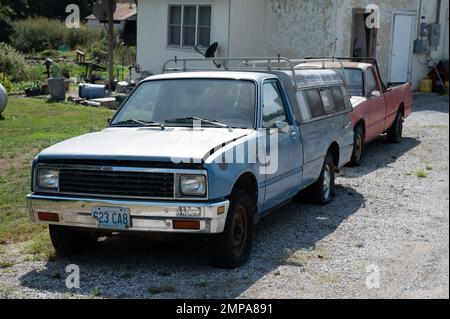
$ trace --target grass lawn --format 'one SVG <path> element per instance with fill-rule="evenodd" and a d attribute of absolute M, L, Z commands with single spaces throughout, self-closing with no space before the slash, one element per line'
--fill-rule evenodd
<path fill-rule="evenodd" d="M 11 98 L 7 108 L 3 114 L 4 119 L 0 120 L 0 245 L 20 242 L 31 241 L 25 249 L 29 253 L 37 256 L 41 255 L 48 257 L 51 247 L 48 242 L 47 227 L 29 222 L 26 206 L 25 197 L 30 192 L 30 179 L 31 161 L 41 150 L 60 141 L 89 132 L 99 130 L 105 127 L 107 118 L 112 116 L 113 111 L 101 108 L 89 108 L 68 103 L 50 103 L 46 99 L 28 98 Z"/>

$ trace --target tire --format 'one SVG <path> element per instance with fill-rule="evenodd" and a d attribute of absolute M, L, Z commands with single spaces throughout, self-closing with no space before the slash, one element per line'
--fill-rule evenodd
<path fill-rule="evenodd" d="M 387 132 L 387 141 L 390 143 L 401 143 L 403 131 L 403 124 L 404 120 L 403 115 L 399 112 L 398 112 L 395 120 L 392 126 Z"/>
<path fill-rule="evenodd" d="M 51 241 L 54 247 L 57 254 L 61 256 L 65 256 L 80 252 L 93 247 L 97 242 L 98 236 L 91 232 L 85 231 L 78 231 L 72 227 L 56 225 L 49 225 L 49 230 Z"/>
<path fill-rule="evenodd" d="M 361 165 L 363 157 L 364 143 L 364 131 L 361 125 L 359 125 L 355 128 L 354 137 L 354 143 L 352 156 L 350 161 L 349 166 L 356 167 Z"/>
<path fill-rule="evenodd" d="M 334 200 L 335 192 L 335 166 L 333 156 L 329 153 L 328 153 L 325 160 L 320 176 L 317 182 L 311 186 L 307 191 L 307 195 L 310 200 L 314 203 L 320 205 L 326 205 Z"/>
<path fill-rule="evenodd" d="M 248 262 L 252 246 L 253 228 L 253 219 L 254 205 L 247 192 L 240 190 L 234 190 L 230 198 L 230 206 L 227 218 L 224 233 L 213 236 L 209 248 L 209 255 L 212 266 L 219 268 L 233 269 L 241 266 Z"/>

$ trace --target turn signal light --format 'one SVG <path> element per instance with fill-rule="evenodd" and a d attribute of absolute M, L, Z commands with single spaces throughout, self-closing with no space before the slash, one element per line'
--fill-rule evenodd
<path fill-rule="evenodd" d="M 44 221 L 55 222 L 59 222 L 59 214 L 55 213 L 42 212 L 38 212 L 38 216 L 39 220 Z"/>
<path fill-rule="evenodd" d="M 200 228 L 200 221 L 179 220 L 174 220 L 176 221 L 173 221 L 173 227 L 174 229 L 185 230 L 199 230 Z"/>
<path fill-rule="evenodd" d="M 221 206 L 217 208 L 217 215 L 223 215 L 225 212 L 225 206 Z"/>

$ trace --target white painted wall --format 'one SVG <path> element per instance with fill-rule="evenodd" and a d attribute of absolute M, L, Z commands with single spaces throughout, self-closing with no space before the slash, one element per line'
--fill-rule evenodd
<path fill-rule="evenodd" d="M 230 0 L 230 14 L 231 18 L 230 31 L 230 47 L 229 56 L 239 57 L 248 56 L 266 56 L 268 52 L 268 48 L 266 40 L 266 23 L 265 19 L 266 5 L 265 1 L 259 0 Z"/>
<path fill-rule="evenodd" d="M 228 49 L 228 39 L 229 13 L 228 6 L 229 0 L 177 0 L 173 1 L 163 0 L 139 0 L 138 5 L 137 49 L 137 62 L 143 70 L 156 74 L 160 73 L 163 63 L 167 60 L 175 57 L 182 58 L 197 58 L 201 56 L 192 49 L 170 47 L 167 45 L 168 27 L 168 10 L 169 4 L 212 4 L 212 10 L 211 42 L 219 42 L 220 46 L 218 53 L 221 55 L 227 55 Z"/>
<path fill-rule="evenodd" d="M 212 4 L 212 31 L 211 42 L 220 42 L 219 56 L 275 56 L 279 54 L 289 57 L 301 57 L 314 55 L 347 56 L 351 53 L 352 8 L 363 8 L 372 3 L 379 5 L 381 12 L 381 27 L 378 32 L 377 45 L 377 54 L 383 79 L 388 82 L 392 42 L 392 18 L 394 12 L 404 12 L 416 16 L 412 32 L 414 40 L 417 36 L 420 0 L 139 0 L 138 9 L 138 48 L 137 59 L 143 70 L 158 74 L 164 61 L 175 56 L 180 58 L 199 57 L 193 50 L 167 47 L 167 32 L 168 4 L 187 3 L 195 4 L 208 3 Z M 416 55 L 411 53 L 411 78 L 414 88 L 418 88 L 420 81 L 430 70 L 425 55 Z M 441 24 L 446 25 L 446 31 L 442 32 L 441 46 L 431 55 L 435 59 L 448 58 L 448 1 L 442 0 L 443 6 L 441 10 Z M 422 15 L 428 24 L 435 21 L 437 0 L 422 0 Z"/>

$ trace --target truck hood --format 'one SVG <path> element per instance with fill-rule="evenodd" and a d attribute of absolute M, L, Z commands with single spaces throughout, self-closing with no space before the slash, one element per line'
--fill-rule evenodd
<path fill-rule="evenodd" d="M 201 128 L 196 129 L 188 128 L 167 128 L 163 130 L 156 128 L 108 128 L 103 131 L 84 135 L 67 140 L 50 147 L 39 154 L 39 159 L 113 159 L 120 160 L 125 159 L 161 161 L 183 161 L 190 160 L 199 161 L 206 160 L 214 149 L 217 150 L 255 131 L 250 129 L 236 129 L 230 130 L 223 128 Z"/>
<path fill-rule="evenodd" d="M 366 101 L 367 99 L 365 97 L 355 96 L 350 96 L 350 100 L 353 107 L 354 108 L 358 106 L 362 103 Z"/>

